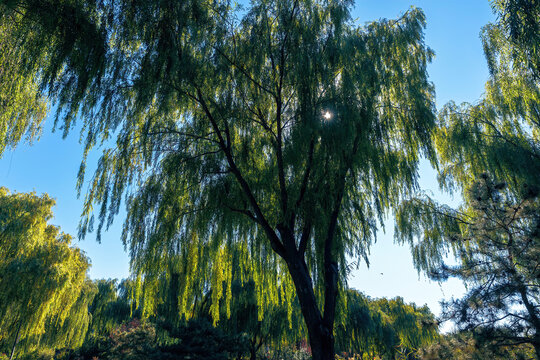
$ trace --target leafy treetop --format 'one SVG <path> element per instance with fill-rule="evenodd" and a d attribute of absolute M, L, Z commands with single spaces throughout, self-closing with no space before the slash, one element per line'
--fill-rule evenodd
<path fill-rule="evenodd" d="M 97 226 L 98 239 L 103 227 L 111 224 L 125 194 L 129 211 L 122 237 L 131 254 L 133 273 L 141 278 L 155 278 L 165 264 L 169 269 L 189 264 L 186 281 L 203 289 L 211 283 L 217 288 L 229 275 L 232 254 L 246 252 L 244 263 L 252 268 L 256 282 L 261 284 L 260 296 L 276 301 L 276 287 L 264 285 L 294 283 L 313 347 L 323 347 L 320 353 L 333 354 L 333 329 L 338 289 L 346 284 L 346 254 L 365 257 L 384 212 L 417 187 L 417 163 L 421 153 L 434 161 L 431 137 L 435 123 L 432 85 L 427 80 L 426 66 L 434 53 L 424 45 L 425 14 L 413 8 L 396 20 L 383 20 L 359 27 L 350 20 L 351 1 L 256 1 L 243 13 L 226 1 L 197 0 L 183 1 L 67 1 L 52 23 L 44 22 L 33 1 L 14 2 L 2 1 L 7 10 L 23 13 L 25 19 L 36 13 L 39 39 L 50 33 L 59 37 L 40 48 L 21 45 L 30 60 L 40 58 L 46 50 L 54 55 L 41 62 L 41 82 L 58 101 L 58 114 L 67 132 L 77 111 L 81 112 L 86 150 L 115 136 L 115 146 L 105 149 L 86 194 L 80 237 Z M 67 23 L 74 27 L 72 34 L 58 33 Z M 29 34 L 28 23 L 21 23 L 20 33 Z M 82 187 L 85 167 L 83 162 L 78 183 Z M 61 17 L 66 8 L 78 16 Z M 69 51 L 57 53 L 64 43 Z"/>

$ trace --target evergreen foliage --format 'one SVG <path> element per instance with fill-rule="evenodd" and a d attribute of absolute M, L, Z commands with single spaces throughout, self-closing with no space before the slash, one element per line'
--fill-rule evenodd
<path fill-rule="evenodd" d="M 533 351 L 528 345 L 514 346 L 503 346 L 495 342 L 482 340 L 478 341 L 473 333 L 469 332 L 458 332 L 442 336 L 440 340 L 427 347 L 420 349 L 418 354 L 420 360 L 438 360 L 442 359 L 453 360 L 490 360 L 494 359 L 517 360 L 524 360 L 533 358 Z"/>
<path fill-rule="evenodd" d="M 415 206 L 410 206 L 403 216 L 417 216 L 416 227 L 409 229 L 413 234 L 423 236 L 424 247 L 434 237 L 442 237 L 444 242 L 451 244 L 453 249 L 459 260 L 458 264 L 454 266 L 439 264 L 431 268 L 430 276 L 437 280 L 444 280 L 451 276 L 461 278 L 469 287 L 464 298 L 443 304 L 443 317 L 456 321 L 463 330 L 477 330 L 489 342 L 499 341 L 503 345 L 528 343 L 534 346 L 540 356 L 540 295 L 539 291 L 540 247 L 540 213 L 538 193 L 517 202 L 505 189 L 503 183 L 495 183 L 486 175 L 469 189 L 466 201 L 468 207 L 459 211 L 437 206 L 430 202 L 415 201 Z"/>
<path fill-rule="evenodd" d="M 491 341 L 498 341 L 505 345 L 527 343 L 533 345 L 540 357 L 540 215 L 538 195 L 517 203 L 513 202 L 503 193 L 500 184 L 495 184 L 488 178 L 483 178 L 471 188 L 468 202 L 471 206 L 470 213 L 460 219 L 462 231 L 454 235 L 453 240 L 468 245 L 458 248 L 458 254 L 462 260 L 461 265 L 454 267 L 443 266 L 435 277 L 459 276 L 468 284 L 473 284 L 464 298 L 446 305 L 445 315 L 457 320 L 461 327 L 468 330 L 480 327 L 482 337 Z"/>

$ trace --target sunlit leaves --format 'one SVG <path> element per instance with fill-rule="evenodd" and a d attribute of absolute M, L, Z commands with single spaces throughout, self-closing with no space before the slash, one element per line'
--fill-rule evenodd
<path fill-rule="evenodd" d="M 420 308 L 414 304 L 405 304 L 402 298 L 388 299 L 371 299 L 354 290 L 348 290 L 347 295 L 347 315 L 337 327 L 337 343 L 341 351 L 356 354 L 381 357 L 385 354 L 390 354 L 391 358 L 413 354 L 420 348 L 428 345 L 438 338 L 438 325 L 433 315 L 426 306 Z"/>
<path fill-rule="evenodd" d="M 440 129 L 436 137 L 437 147 L 443 166 L 441 180 L 444 186 L 451 188 L 454 184 L 466 188 L 483 172 L 488 171 L 499 180 L 507 183 L 510 191 L 519 194 L 523 185 L 538 185 L 540 169 L 540 86 L 538 74 L 538 32 L 529 26 L 537 27 L 540 22 L 539 6 L 535 1 L 494 1 L 493 6 L 499 16 L 499 22 L 485 26 L 481 35 L 491 75 L 486 85 L 485 97 L 475 104 L 463 104 L 459 106 L 453 103 L 447 104 L 440 113 Z"/>
<path fill-rule="evenodd" d="M 499 61 L 505 61 L 514 68 L 514 70 L 530 72 L 539 80 L 540 72 L 540 4 L 533 0 L 491 0 L 492 7 L 498 18 L 498 22 L 487 27 L 484 31 L 485 38 L 484 47 L 488 63 L 492 72 L 498 72 L 495 63 Z"/>
<path fill-rule="evenodd" d="M 71 237 L 63 233 L 56 227 L 47 223 L 52 217 L 51 208 L 55 202 L 46 195 L 39 197 L 34 194 L 10 194 L 6 188 L 0 188 L 0 290 L 0 339 L 2 346 L 16 344 L 20 339 L 27 350 L 37 345 L 43 336 L 43 345 L 56 346 L 79 346 L 84 338 L 89 319 L 87 306 L 93 295 L 93 290 L 85 277 L 90 262 L 79 249 L 70 246 Z"/>
<path fill-rule="evenodd" d="M 414 199 L 402 205 L 399 212 L 397 227 L 400 239 L 410 242 L 417 268 L 426 270 L 435 279 L 444 280 L 451 276 L 461 278 L 470 287 L 465 297 L 446 304 L 444 311 L 445 316 L 458 322 L 463 328 L 476 329 L 486 334 L 485 340 L 497 339 L 508 344 L 531 343 L 540 357 L 540 331 L 538 285 L 538 197 L 540 173 L 540 92 L 538 72 L 538 27 L 540 16 L 538 3 L 533 1 L 509 0 L 492 2 L 499 21 L 483 28 L 482 39 L 490 73 L 484 97 L 475 104 L 448 104 L 439 112 L 439 127 L 435 139 L 441 165 L 439 182 L 443 188 L 461 190 L 464 197 L 464 204 L 457 210 L 442 206 L 427 197 Z M 454 266 L 445 265 L 443 259 L 450 253 L 457 255 L 459 263 Z"/>
<path fill-rule="evenodd" d="M 383 20 L 359 27 L 350 17 L 351 1 L 255 1 L 243 12 L 226 1 L 80 1 L 67 2 L 52 23 L 37 17 L 38 37 L 53 31 L 53 44 L 46 48 L 29 48 L 32 56 L 49 52 L 54 55 L 43 64 L 43 85 L 60 104 L 58 113 L 68 130 L 74 115 L 80 110 L 87 151 L 101 141 L 109 145 L 114 134 L 115 146 L 105 149 L 88 187 L 80 230 L 81 237 L 96 228 L 98 234 L 112 222 L 125 198 L 129 210 L 122 237 L 131 256 L 133 276 L 137 279 L 136 299 L 144 298 L 144 316 L 154 313 L 160 304 L 157 295 L 162 279 L 180 275 L 181 294 L 197 299 L 213 290 L 211 311 L 216 322 L 222 292 L 230 303 L 231 264 L 238 264 L 255 281 L 259 310 L 277 303 L 282 295 L 291 298 L 289 273 L 305 269 L 294 285 L 311 297 L 312 330 L 320 332 L 322 298 L 329 289 L 327 336 L 332 332 L 335 293 L 346 287 L 346 254 L 367 258 L 369 246 L 386 211 L 417 187 L 417 161 L 422 154 L 434 161 L 431 133 L 435 125 L 433 88 L 427 79 L 426 67 L 433 53 L 424 43 L 425 16 L 413 7 L 396 20 Z M 69 23 L 79 30 L 65 37 L 56 35 Z M 192 305 L 183 299 L 178 302 L 185 317 Z M 63 18 L 66 8 L 74 11 L 74 21 Z M 79 176 L 79 186 L 84 185 L 84 159 Z M 74 52 L 55 53 L 67 43 Z M 332 119 L 322 117 L 324 111 L 332 112 Z"/>
<path fill-rule="evenodd" d="M 46 106 L 45 101 L 38 91 L 38 80 L 33 73 L 25 71 L 25 58 L 18 50 L 16 45 L 21 41 L 14 30 L 12 24 L 21 21 L 21 16 L 14 14 L 4 14 L 0 15 L 0 134 L 0 155 L 7 149 L 15 147 L 20 140 L 30 141 L 38 137 L 42 122 L 46 114 Z"/>

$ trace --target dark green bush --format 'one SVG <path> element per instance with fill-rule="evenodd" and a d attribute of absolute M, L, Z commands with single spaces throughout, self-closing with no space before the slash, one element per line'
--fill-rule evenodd
<path fill-rule="evenodd" d="M 227 335 L 204 320 L 192 321 L 175 329 L 162 329 L 168 333 L 166 345 L 157 340 L 155 325 L 148 322 L 142 322 L 136 319 L 132 321 L 112 331 L 108 337 L 101 337 L 93 338 L 85 344 L 76 352 L 65 351 L 57 353 L 55 360 L 160 360 L 182 360 L 186 359 L 199 360 L 220 360 L 235 359 L 247 353 L 247 340 L 241 335 Z"/>

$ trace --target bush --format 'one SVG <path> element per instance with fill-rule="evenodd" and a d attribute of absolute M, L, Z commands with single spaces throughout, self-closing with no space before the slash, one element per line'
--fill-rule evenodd
<path fill-rule="evenodd" d="M 280 360 L 284 359 L 291 360 L 311 360 L 311 355 L 307 349 L 303 347 L 299 347 L 299 348 L 291 346 L 284 346 L 274 349 L 270 349 L 262 354 L 262 359 L 267 360 Z"/>
<path fill-rule="evenodd" d="M 41 350 L 36 350 L 17 357 L 15 357 L 19 360 L 55 360 L 55 351 L 50 349 L 39 349 Z"/>
<path fill-rule="evenodd" d="M 172 344 L 161 347 L 159 353 L 156 353 L 154 359 L 168 359 L 172 360 L 179 359 L 222 360 L 236 358 L 248 352 L 247 340 L 243 336 L 237 335 L 229 335 L 224 333 L 219 329 L 212 326 L 209 322 L 202 320 L 193 320 L 174 331 L 171 330 L 169 335 L 174 341 Z"/>
<path fill-rule="evenodd" d="M 512 346 L 504 346 L 494 341 L 482 341 L 475 337 L 475 334 L 466 332 L 449 334 L 442 337 L 436 342 L 425 348 L 419 350 L 418 354 L 418 358 L 422 360 L 437 360 L 441 359 L 450 360 L 494 360 L 498 359 L 511 360 L 528 360 L 534 358 L 532 346 L 527 344 L 523 344 Z"/>
<path fill-rule="evenodd" d="M 174 360 L 192 359 L 203 360 L 225 360 L 239 357 L 247 352 L 247 341 L 241 336 L 233 336 L 225 334 L 205 321 L 191 321 L 175 330 L 165 329 L 169 333 L 167 345 L 160 344 L 157 340 L 155 327 L 151 324 L 136 320 L 132 321 L 112 331 L 108 337 L 97 337 L 88 342 L 76 353 L 65 352 L 55 358 L 55 360 L 91 360 L 95 359 L 104 360 Z"/>
<path fill-rule="evenodd" d="M 94 337 L 85 342 L 79 351 L 75 353 L 65 352 L 57 356 L 56 360 L 91 360 L 95 359 L 104 360 L 146 360 L 155 353 L 157 348 L 155 330 L 151 324 L 142 322 L 138 319 L 134 319 L 129 322 L 115 329 L 107 336 Z"/>

